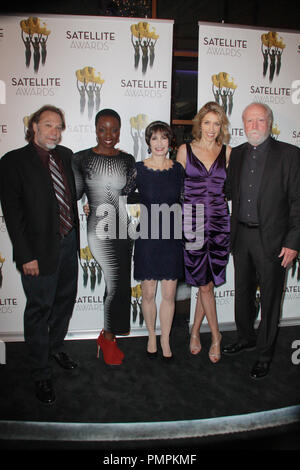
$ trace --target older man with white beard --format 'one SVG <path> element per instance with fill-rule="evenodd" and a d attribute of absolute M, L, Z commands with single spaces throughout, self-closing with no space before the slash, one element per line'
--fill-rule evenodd
<path fill-rule="evenodd" d="M 237 342 L 223 347 L 223 353 L 229 355 L 256 348 L 257 359 L 249 375 L 254 379 L 265 377 L 268 372 L 273 355 L 278 328 L 286 270 L 294 260 L 300 248 L 300 149 L 290 144 L 277 141 L 270 136 L 274 117 L 272 111 L 266 104 L 252 103 L 246 107 L 242 115 L 245 131 L 248 141 L 232 150 L 228 171 L 227 188 L 228 198 L 232 200 L 231 231 L 231 248 L 233 255 L 235 271 L 235 320 L 237 328 Z M 260 289 L 261 307 L 261 318 L 258 329 L 254 329 L 256 314 L 255 298 L 258 285 Z"/>

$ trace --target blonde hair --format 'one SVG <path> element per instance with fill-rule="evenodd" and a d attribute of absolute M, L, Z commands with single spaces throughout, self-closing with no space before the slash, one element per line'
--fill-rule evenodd
<path fill-rule="evenodd" d="M 210 112 L 214 113 L 219 116 L 221 126 L 220 129 L 220 133 L 217 138 L 216 141 L 218 145 L 225 144 L 229 143 L 230 137 L 230 133 L 228 128 L 229 126 L 229 121 L 225 113 L 223 108 L 217 103 L 212 101 L 206 103 L 198 112 L 196 116 L 194 117 L 193 122 L 192 134 L 195 140 L 200 140 L 202 135 L 201 126 L 203 120 L 206 114 Z"/>

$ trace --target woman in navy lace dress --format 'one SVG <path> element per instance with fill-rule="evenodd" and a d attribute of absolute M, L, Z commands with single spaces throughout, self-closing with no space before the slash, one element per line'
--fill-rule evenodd
<path fill-rule="evenodd" d="M 183 185 L 184 171 L 180 163 L 170 160 L 167 156 L 172 138 L 172 132 L 170 126 L 160 121 L 155 121 L 148 126 L 145 133 L 145 138 L 149 148 L 150 157 L 141 162 L 136 163 L 136 185 L 139 191 L 141 208 L 140 221 L 140 237 L 135 241 L 134 264 L 134 278 L 141 281 L 142 291 L 142 310 L 149 335 L 147 349 L 148 357 L 155 357 L 157 353 L 157 348 L 155 327 L 156 321 L 156 297 L 157 283 L 161 280 L 161 302 L 159 312 L 161 331 L 160 341 L 162 350 L 163 358 L 168 359 L 172 358 L 169 337 L 174 314 L 177 280 L 183 277 L 183 260 L 181 216 L 181 197 Z"/>

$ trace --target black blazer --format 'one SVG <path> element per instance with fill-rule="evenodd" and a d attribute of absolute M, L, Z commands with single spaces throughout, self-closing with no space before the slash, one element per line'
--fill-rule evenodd
<path fill-rule="evenodd" d="M 24 263 L 38 259 L 40 274 L 50 274 L 55 271 L 58 261 L 60 240 L 59 227 L 59 210 L 50 175 L 31 143 L 22 148 L 8 152 L 0 161 L 0 196 L 3 213 L 8 231 L 13 247 L 13 257 L 17 266 L 21 270 Z M 75 184 L 71 165 L 72 151 L 64 146 L 57 146 L 58 153 L 61 158 L 68 183 L 71 196 L 75 225 L 78 238 L 79 228 Z"/>
<path fill-rule="evenodd" d="M 259 191 L 257 205 L 258 203 L 259 231 L 266 256 L 270 258 L 277 258 L 283 246 L 299 251 L 300 247 L 300 149 L 293 145 L 271 139 Z M 247 142 L 232 149 L 228 171 L 226 190 L 227 198 L 232 200 L 231 231 L 231 249 L 234 253 L 237 230 L 240 198 L 240 181 L 242 164 L 247 147 Z"/>

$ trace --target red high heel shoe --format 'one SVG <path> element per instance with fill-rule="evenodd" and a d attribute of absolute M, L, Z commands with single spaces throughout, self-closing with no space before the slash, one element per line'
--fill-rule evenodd
<path fill-rule="evenodd" d="M 118 365 L 122 364 L 122 361 L 124 357 L 124 353 L 118 348 L 116 338 L 109 340 L 105 338 L 104 334 L 104 330 L 102 330 L 97 340 L 97 358 L 99 358 L 99 354 L 101 349 L 103 356 L 103 358 L 106 364 L 111 365 Z"/>

